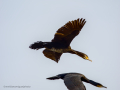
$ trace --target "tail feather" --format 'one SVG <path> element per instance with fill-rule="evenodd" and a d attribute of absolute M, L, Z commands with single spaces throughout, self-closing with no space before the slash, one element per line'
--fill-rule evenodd
<path fill-rule="evenodd" d="M 38 49 L 42 48 L 46 47 L 45 46 L 44 42 L 40 41 L 39 41 L 35 42 L 35 43 L 30 45 L 29 48 L 38 50 Z"/>
<path fill-rule="evenodd" d="M 54 77 L 45 78 L 51 80 L 60 79 L 58 76 L 52 76 Z"/>
<path fill-rule="evenodd" d="M 64 77 L 69 73 L 62 73 L 64 74 L 60 74 L 52 77 L 46 78 L 50 80 L 60 79 L 64 79 Z"/>

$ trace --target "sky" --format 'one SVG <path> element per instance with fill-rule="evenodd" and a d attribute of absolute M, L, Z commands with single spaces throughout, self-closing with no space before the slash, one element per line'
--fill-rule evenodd
<path fill-rule="evenodd" d="M 53 76 L 63 73 L 75 72 L 83 74 L 88 78 L 95 81 L 100 83 L 107 87 L 107 90 L 119 90 L 120 86 L 119 78 L 120 74 L 120 57 L 119 59 L 120 53 L 120 11 L 120 0 L 43 0 L 0 0 L 0 59 L 0 90 L 12 90 L 10 89 L 20 90 L 67 90 L 66 86 L 64 85 L 63 80 L 54 80 L 52 81 L 45 78 Z M 79 18 L 85 18 L 86 22 L 79 35 L 72 41 L 71 45 L 72 49 L 86 53 L 92 61 L 92 62 L 85 60 L 78 56 L 67 53 L 62 55 L 59 64 L 45 57 L 42 52 L 45 49 L 41 49 L 37 51 L 29 48 L 30 44 L 31 44 L 37 41 L 51 41 L 53 38 L 56 31 L 62 26 L 69 21 L 75 20 Z M 87 83 L 84 83 L 87 90 L 106 90 L 106 88 L 99 88 Z"/>

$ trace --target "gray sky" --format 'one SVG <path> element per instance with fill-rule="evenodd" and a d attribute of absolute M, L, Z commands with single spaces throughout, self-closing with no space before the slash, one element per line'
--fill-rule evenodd
<path fill-rule="evenodd" d="M 49 90 L 67 90 L 62 80 L 53 80 L 55 81 L 46 80 L 47 77 L 53 76 L 58 74 L 72 72 L 76 72 L 84 74 L 88 78 L 95 81 L 100 83 L 107 87 L 108 90 L 119 90 L 120 86 L 119 78 L 120 74 L 120 60 L 119 56 L 120 52 L 120 39 L 119 41 L 120 35 L 120 1 L 118 0 L 73 0 L 58 0 L 60 1 L 52 0 L 43 0 L 45 1 L 39 0 L 0 0 L 0 42 L 1 40 L 0 49 L 0 82 L 1 80 L 0 86 L 0 90 L 5 90 L 3 89 L 11 90 L 11 88 L 7 88 L 4 86 L 30 86 L 30 88 L 15 88 L 15 90 Z M 88 61 L 84 60 L 76 55 L 68 54 L 63 54 L 58 64 L 55 62 L 45 57 L 42 53 L 43 49 L 37 50 L 39 51 L 29 49 L 29 45 L 37 41 L 51 41 L 53 38 L 56 31 L 62 26 L 69 21 L 74 20 L 79 18 L 83 18 L 87 21 L 84 27 L 81 31 L 79 35 L 75 38 L 71 44 L 71 47 L 76 50 L 86 53 L 93 62 L 92 63 Z M 106 90 L 106 89 L 102 88 L 98 88 L 86 83 L 84 83 L 87 89 L 88 90 Z"/>

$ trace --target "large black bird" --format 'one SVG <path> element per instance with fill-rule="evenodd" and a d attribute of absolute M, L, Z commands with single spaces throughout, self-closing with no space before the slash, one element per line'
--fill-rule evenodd
<path fill-rule="evenodd" d="M 56 32 L 54 37 L 51 42 L 44 42 L 40 41 L 36 42 L 35 43 L 30 45 L 29 48 L 39 50 L 37 49 L 45 48 L 45 51 L 44 49 L 43 53 L 46 57 L 51 59 L 57 62 L 58 62 L 60 58 L 63 53 L 68 53 L 75 54 L 83 58 L 84 59 L 91 61 L 93 61 L 89 59 L 87 55 L 81 52 L 71 49 L 70 45 L 71 41 L 76 37 L 74 36 L 77 36 L 85 24 L 86 23 L 85 19 L 81 18 L 80 20 L 79 18 L 76 20 L 67 22 L 65 25 L 58 29 L 58 31 Z"/>
<path fill-rule="evenodd" d="M 64 83 L 68 89 L 69 90 L 86 90 L 86 89 L 82 81 L 87 82 L 85 83 L 89 83 L 97 87 L 99 87 L 108 88 L 99 83 L 92 80 L 90 80 L 83 75 L 84 74 L 76 73 L 63 73 L 65 74 L 60 74 L 52 77 L 46 78 L 50 80 L 60 79 L 64 80 Z"/>

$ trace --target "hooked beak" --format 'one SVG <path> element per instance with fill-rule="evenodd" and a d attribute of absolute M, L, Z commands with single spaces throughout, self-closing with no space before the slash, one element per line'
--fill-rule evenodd
<path fill-rule="evenodd" d="M 93 61 L 88 58 L 87 60 L 88 60 L 92 62 Z"/>
<path fill-rule="evenodd" d="M 88 56 L 86 57 L 85 58 L 85 59 L 91 61 L 92 62 L 92 60 L 90 60 Z"/>
<path fill-rule="evenodd" d="M 86 57 L 86 60 L 88 60 L 92 62 L 93 61 L 88 58 L 90 57 Z"/>
<path fill-rule="evenodd" d="M 108 88 L 102 85 L 97 85 L 97 87 L 104 88 Z"/>
<path fill-rule="evenodd" d="M 102 86 L 105 88 L 108 88 L 104 86 Z"/>

